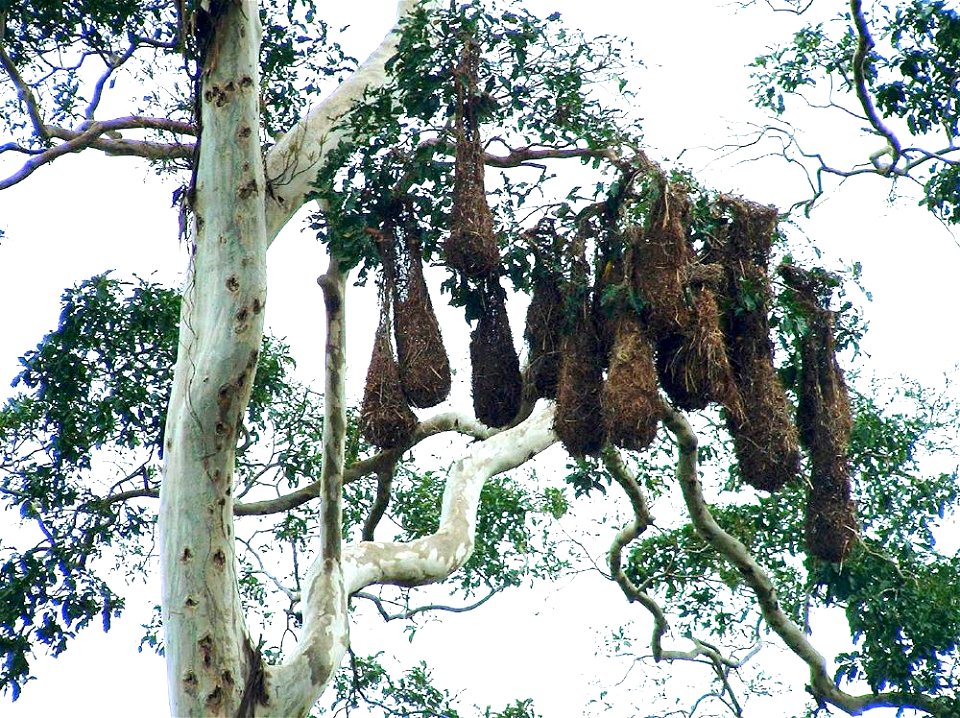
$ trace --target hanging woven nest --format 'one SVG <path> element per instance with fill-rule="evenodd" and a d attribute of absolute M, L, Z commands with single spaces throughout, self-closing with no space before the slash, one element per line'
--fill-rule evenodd
<path fill-rule="evenodd" d="M 810 554 L 822 560 L 834 563 L 839 563 L 845 560 L 858 541 L 859 528 L 855 503 L 849 498 L 849 494 L 813 487 L 808 491 L 805 520 L 805 544 Z"/>
<path fill-rule="evenodd" d="M 645 232 L 635 228 L 628 230 L 628 238 L 633 250 L 632 276 L 636 293 L 642 298 L 646 306 L 646 318 L 650 329 L 656 337 L 680 331 L 689 323 L 689 309 L 685 297 L 687 269 L 694 259 L 687 237 L 687 223 L 690 205 L 689 198 L 661 175 L 657 182 L 659 192 L 651 207 Z"/>
<path fill-rule="evenodd" d="M 739 404 L 726 403 L 727 426 L 733 436 L 741 475 L 744 481 L 760 490 L 775 491 L 797 476 L 800 463 L 798 438 L 789 403 L 774 366 L 768 315 L 770 287 L 767 271 L 772 240 L 777 220 L 777 209 L 724 196 L 720 206 L 730 210 L 732 217 L 726 233 L 718 246 L 725 271 L 726 311 L 724 317 L 726 346 L 740 400 Z"/>
<path fill-rule="evenodd" d="M 617 317 L 613 345 L 610 356 L 608 377 L 602 388 L 601 400 L 604 424 L 609 440 L 616 445 L 629 450 L 642 450 L 651 444 L 655 438 L 659 422 L 663 414 L 663 404 L 658 392 L 653 350 L 644 325 L 640 317 L 632 311 L 627 311 Z"/>
<path fill-rule="evenodd" d="M 824 560 L 836 562 L 843 560 L 857 540 L 856 506 L 851 497 L 852 489 L 848 456 L 852 424 L 848 392 L 841 369 L 837 363 L 833 327 L 834 315 L 826 308 L 830 293 L 814 274 L 791 265 L 782 265 L 780 273 L 796 295 L 797 304 L 806 316 L 808 328 L 800 342 L 801 368 L 797 417 L 801 442 L 810 451 L 811 481 L 806 518 L 807 547 L 812 554 Z"/>
<path fill-rule="evenodd" d="M 368 369 L 360 416 L 360 428 L 362 437 L 371 444 L 382 449 L 392 449 L 410 442 L 417 424 L 417 418 L 408 405 L 401 388 L 398 365 L 394 357 L 391 340 L 389 320 L 389 299 L 383 299 L 381 305 L 382 318 L 376 334 L 370 363 Z"/>
<path fill-rule="evenodd" d="M 493 217 L 485 195 L 483 149 L 479 129 L 477 79 L 480 61 L 479 46 L 468 39 L 464 46 L 460 62 L 455 71 L 455 86 L 456 104 L 454 117 L 456 141 L 453 200 L 450 233 L 443 246 L 446 264 L 470 277 L 481 279 L 494 275 L 500 265 L 499 249 L 494 230 Z"/>
<path fill-rule="evenodd" d="M 588 286 L 586 262 L 581 241 L 577 250 L 579 255 L 574 258 L 571 280 L 564 289 L 565 306 L 576 306 L 574 317 L 565 317 L 565 330 L 561 342 L 554 429 L 566 450 L 574 457 L 598 454 L 606 440 L 601 402 L 603 379 L 603 358 L 599 350 L 597 329 Z"/>
<path fill-rule="evenodd" d="M 623 295 L 627 290 L 625 279 L 626 258 L 622 254 L 598 261 L 599 266 L 595 277 L 591 309 L 597 337 L 597 351 L 600 357 L 602 369 L 607 369 L 610 355 L 613 348 L 617 326 L 616 316 L 626 300 Z"/>
<path fill-rule="evenodd" d="M 556 278 L 545 277 L 535 281 L 530 304 L 526 315 L 525 336 L 529 351 L 529 373 L 537 398 L 556 398 L 558 376 L 560 361 L 561 327 L 563 319 L 563 298 Z"/>
<path fill-rule="evenodd" d="M 394 327 L 401 383 L 404 394 L 412 406 L 423 408 L 432 407 L 446 399 L 451 388 L 451 372 L 440 329 L 423 275 L 419 227 L 414 218 L 407 213 L 402 224 L 403 242 L 397 246 L 400 250 L 396 270 L 396 278 L 391 287 L 394 303 Z"/>
<path fill-rule="evenodd" d="M 703 286 L 690 288 L 693 296 L 690 321 L 683 331 L 670 333 L 657 342 L 657 370 L 662 388 L 678 408 L 686 411 L 701 410 L 711 403 L 719 403 L 731 406 L 739 406 L 739 397 L 734 381 L 732 368 L 728 359 L 716 297 L 713 289 Z"/>
<path fill-rule="evenodd" d="M 476 327 L 471 334 L 470 351 L 472 371 L 472 391 L 474 410 L 478 420 L 491 427 L 507 426 L 518 415 L 522 397 L 522 379 L 505 304 L 505 294 L 497 279 L 490 279 L 484 284 L 483 310 Z"/>

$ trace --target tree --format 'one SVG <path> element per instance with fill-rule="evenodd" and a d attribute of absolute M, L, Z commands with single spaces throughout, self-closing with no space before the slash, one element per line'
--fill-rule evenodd
<path fill-rule="evenodd" d="M 182 299 L 154 285 L 99 276 L 65 293 L 61 325 L 23 359 L 22 392 L 2 412 L 4 495 L 42 534 L 36 545 L 5 556 L 4 682 L 17 694 L 35 643 L 57 650 L 100 613 L 106 625 L 122 604 L 86 561 L 113 540 L 137 546 L 152 524 L 139 500 L 159 498 L 162 627 L 174 715 L 305 715 L 331 685 L 342 707 L 377 688 L 394 700 L 381 711 L 450 712 L 424 668 L 394 681 L 374 659 L 354 656 L 346 678 L 335 674 L 349 648 L 350 600 L 369 600 L 389 616 L 381 586 L 415 587 L 459 576 L 463 590 L 496 592 L 530 575 L 557 573 L 562 564 L 529 565 L 519 560 L 535 543 L 533 509 L 559 516 L 568 509 L 562 485 L 546 485 L 540 497 L 500 474 L 530 463 L 559 440 L 571 457 L 565 482 L 577 497 L 590 498 L 615 483 L 628 500 L 630 519 L 610 543 L 607 571 L 624 595 L 653 617 L 650 651 L 655 662 L 704 662 L 716 673 L 716 689 L 703 696 L 740 715 L 736 671 L 769 632 L 807 664 L 812 698 L 854 714 L 878 706 L 915 707 L 937 716 L 955 714 L 958 564 L 933 549 L 935 523 L 958 502 L 955 473 L 924 477 L 917 464 L 956 415 L 923 390 L 903 394 L 912 411 L 886 410 L 880 397 L 849 390 L 835 352 L 855 348 L 863 329 L 840 274 L 802 266 L 790 254 L 775 209 L 707 189 L 649 159 L 626 109 L 602 102 L 596 86 L 617 87 L 626 57 L 615 40 L 593 40 L 518 8 L 400 2 L 397 29 L 357 68 L 324 36 L 313 3 L 204 2 L 178 5 L 91 1 L 2 8 L 3 67 L 16 90 L 5 149 L 29 158 L 2 186 L 15 184 L 66 153 L 86 149 L 143 157 L 187 178 L 177 197 L 193 259 Z M 287 377 L 290 360 L 281 344 L 263 337 L 266 249 L 298 209 L 314 200 L 319 208 L 310 223 L 330 252 L 330 267 L 320 279 L 326 315 L 326 374 L 322 400 Z M 411 408 L 436 406 L 449 390 L 450 372 L 423 277 L 422 260 L 438 260 L 450 269 L 443 288 L 471 323 L 473 414 L 447 413 L 421 419 Z M 291 550 L 290 584 L 276 579 L 299 638 L 282 656 L 255 642 L 247 620 L 275 577 L 258 557 L 256 541 L 236 533 L 237 516 L 279 516 L 268 530 Z M 362 406 L 352 413 L 345 404 L 346 274 L 377 283 L 380 318 Z M 806 613 L 814 605 L 842 605 L 858 642 L 833 675 L 805 632 Z M 126 68 L 157 83 L 136 114 L 113 120 L 96 119 L 106 87 Z M 407 452 L 441 431 L 476 438 L 442 474 L 413 465 Z M 506 312 L 503 279 L 531 297 L 522 374 Z M 91 489 L 98 450 L 118 450 L 129 467 L 112 486 Z M 549 167 L 575 159 L 591 174 L 581 187 L 557 189 Z M 653 525 L 648 503 L 675 495 L 675 522 Z M 393 541 L 373 540 L 388 509 L 401 521 Z M 322 73 L 345 77 L 333 92 L 311 106 Z M 520 700 L 499 715 L 532 715 L 531 705 Z M 670 624 L 687 645 L 665 645 Z M 87 87 L 93 62 L 106 68 Z"/>

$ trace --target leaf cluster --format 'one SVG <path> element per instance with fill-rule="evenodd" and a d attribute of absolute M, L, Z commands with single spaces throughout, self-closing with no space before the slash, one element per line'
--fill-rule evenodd
<path fill-rule="evenodd" d="M 179 293 L 146 280 L 123 281 L 106 272 L 83 282 L 63 293 L 59 326 L 20 359 L 22 369 L 13 382 L 18 391 L 0 410 L 0 500 L 19 515 L 22 526 L 16 543 L 0 549 L 4 616 L 0 622 L 0 686 L 18 694 L 29 673 L 29 660 L 35 646 L 45 646 L 56 655 L 77 632 L 101 614 L 106 628 L 124 603 L 106 583 L 100 558 L 122 554 L 118 568 L 133 576 L 148 569 L 155 514 L 137 498 L 157 496 L 162 455 L 162 437 L 176 351 L 180 304 Z M 250 436 L 274 438 L 284 475 L 298 477 L 320 461 L 308 449 L 320 445 L 315 408 L 309 407 L 288 376 L 293 363 L 281 342 L 268 338 L 264 342 L 245 423 Z M 241 452 L 237 478 L 247 487 L 263 474 L 265 463 Z"/>

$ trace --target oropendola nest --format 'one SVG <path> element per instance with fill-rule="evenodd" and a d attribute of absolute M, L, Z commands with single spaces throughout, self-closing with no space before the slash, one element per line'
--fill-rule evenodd
<path fill-rule="evenodd" d="M 811 482 L 806 515 L 806 535 L 808 548 L 812 554 L 824 560 L 838 562 L 844 559 L 857 538 L 856 505 L 851 499 L 851 482 L 848 454 L 852 423 L 848 393 L 842 371 L 837 363 L 833 330 L 833 314 L 825 306 L 829 299 L 829 293 L 813 274 L 792 265 L 783 265 L 779 272 L 797 296 L 797 304 L 807 317 L 808 329 L 800 341 L 801 365 L 797 419 L 802 443 L 810 452 Z"/>
<path fill-rule="evenodd" d="M 564 294 L 574 297 L 575 314 L 567 319 L 566 331 L 561 339 L 560 362 L 558 378 L 554 428 L 564 447 L 573 457 L 598 454 L 606 440 L 601 402 L 601 394 L 603 383 L 603 357 L 600 350 L 596 317 L 589 295 L 584 289 L 587 279 L 586 261 L 583 256 L 583 246 L 581 241 L 576 250 L 579 255 L 574 257 L 571 280 L 564 288 Z"/>
<path fill-rule="evenodd" d="M 556 398 L 560 361 L 561 329 L 563 321 L 563 299 L 558 283 L 558 278 L 546 276 L 535 281 L 530 304 L 526 316 L 525 337 L 529 350 L 529 375 L 537 398 Z"/>
<path fill-rule="evenodd" d="M 404 241 L 395 274 L 396 278 L 391 287 L 394 303 L 394 326 L 400 378 L 404 394 L 411 405 L 422 408 L 434 406 L 447 398 L 451 387 L 451 372 L 440 329 L 423 275 L 419 229 L 408 217 L 403 226 Z"/>
<path fill-rule="evenodd" d="M 689 308 L 685 300 L 686 269 L 694 258 L 687 237 L 687 222 L 691 201 L 675 186 L 661 176 L 658 182 L 659 192 L 651 208 L 645 232 L 636 227 L 628 230 L 628 247 L 633 259 L 631 269 L 634 288 L 646 305 L 646 317 L 651 331 L 657 336 L 678 331 L 689 321 Z"/>
<path fill-rule="evenodd" d="M 798 438 L 785 392 L 774 367 L 768 313 L 770 291 L 767 269 L 777 217 L 776 209 L 725 196 L 720 203 L 732 210 L 731 221 L 715 249 L 725 270 L 726 308 L 724 322 L 727 351 L 740 401 L 726 403 L 727 425 L 734 438 L 735 451 L 744 480 L 756 488 L 768 491 L 777 490 L 797 475 L 800 462 Z"/>
<path fill-rule="evenodd" d="M 443 246 L 446 264 L 470 277 L 481 279 L 492 276 L 500 266 L 499 247 L 494 233 L 493 218 L 485 194 L 483 150 L 476 113 L 477 79 L 479 64 L 479 46 L 468 40 L 465 44 L 459 64 L 455 72 L 455 84 L 456 104 L 454 118 L 456 139 L 453 200 L 450 233 Z"/>
<path fill-rule="evenodd" d="M 522 381 L 518 359 L 506 310 L 504 292 L 495 278 L 486 282 L 484 287 L 483 312 L 475 328 L 471 334 L 470 353 L 472 369 L 472 390 L 474 410 L 478 420 L 489 426 L 501 427 L 510 423 L 518 415 L 522 397 Z"/>
<path fill-rule="evenodd" d="M 393 354 L 390 335 L 389 322 L 384 318 L 377 329 L 370 363 L 368 369 L 360 416 L 361 435 L 370 443 L 382 449 L 390 449 L 409 443 L 417 424 L 417 418 L 408 405 L 401 388 L 398 366 Z"/>
<path fill-rule="evenodd" d="M 836 563 L 843 562 L 857 543 L 859 529 L 855 504 L 849 497 L 848 493 L 820 489 L 813 487 L 808 491 L 805 520 L 805 543 L 810 554 L 825 561 Z"/>
<path fill-rule="evenodd" d="M 712 289 L 702 286 L 691 288 L 692 297 L 691 318 L 682 331 L 669 333 L 657 342 L 657 368 L 661 386 L 676 406 L 683 410 L 699 410 L 714 402 L 737 407 L 740 401 L 734 381 L 732 368 L 728 359 L 716 296 Z"/>
<path fill-rule="evenodd" d="M 617 317 L 607 379 L 602 388 L 601 401 L 604 423 L 609 440 L 616 445 L 631 450 L 640 450 L 650 445 L 655 438 L 659 422 L 663 413 L 663 404 L 658 392 L 656 371 L 651 343 L 641 318 L 635 313 L 628 310 Z"/>

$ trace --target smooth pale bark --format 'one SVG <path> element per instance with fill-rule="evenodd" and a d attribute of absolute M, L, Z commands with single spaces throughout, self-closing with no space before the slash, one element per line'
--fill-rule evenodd
<path fill-rule="evenodd" d="M 171 712 L 177 716 L 305 716 L 327 686 L 348 647 L 348 595 L 373 582 L 413 584 L 442 580 L 465 563 L 473 549 L 480 491 L 486 478 L 523 463 L 554 441 L 550 409 L 473 447 L 452 471 L 445 492 L 440 531 L 411 544 L 364 543 L 344 552 L 341 543 L 341 504 L 345 429 L 344 276 L 335 261 L 322 282 L 327 310 L 325 459 L 319 490 L 322 517 L 321 550 L 308 575 L 303 602 L 304 624 L 300 642 L 281 665 L 267 668 L 247 633 L 237 586 L 232 489 L 237 435 L 249 397 L 262 335 L 266 285 L 266 248 L 304 200 L 319 166 L 341 141 L 356 140 L 335 126 L 338 119 L 368 89 L 385 82 L 385 62 L 395 51 L 397 35 L 393 30 L 362 68 L 263 157 L 259 145 L 258 8 L 254 0 L 230 0 L 220 4 L 202 75 L 200 150 L 193 203 L 195 252 L 183 304 L 179 350 L 165 437 L 165 469 L 160 512 L 162 604 Z M 417 0 L 398 3 L 399 17 L 417 7 Z"/>
<path fill-rule="evenodd" d="M 259 137 L 259 20 L 255 0 L 232 0 L 220 4 L 203 70 L 200 103 L 203 129 L 195 183 L 194 214 L 195 247 L 190 276 L 184 293 L 179 346 L 164 443 L 166 461 L 159 520 L 162 575 L 162 604 L 170 706 L 174 716 L 233 716 L 248 713 L 258 696 L 261 657 L 248 640 L 237 587 L 233 517 L 233 478 L 238 431 L 249 397 L 261 342 L 266 291 L 266 232 L 263 197 L 266 189 Z"/>
<path fill-rule="evenodd" d="M 352 106 L 363 98 L 365 92 L 383 85 L 386 80 L 386 62 L 396 52 L 401 18 L 420 7 L 430 7 L 436 0 L 399 0 L 397 7 L 397 23 L 362 65 L 329 96 L 309 110 L 306 115 L 269 150 L 266 157 L 266 174 L 270 189 L 265 201 L 268 237 L 271 242 L 304 203 L 319 170 L 331 151 L 336 150 L 340 144 L 360 140 L 338 122 Z"/>
<path fill-rule="evenodd" d="M 444 490 L 439 527 L 435 534 L 405 543 L 383 542 L 364 542 L 346 547 L 343 558 L 344 581 L 350 594 L 372 584 L 421 585 L 443 580 L 467 562 L 474 548 L 480 493 L 487 479 L 525 463 L 557 441 L 553 428 L 554 406 L 548 404 L 518 425 L 475 444 L 449 470 Z"/>
<path fill-rule="evenodd" d="M 267 683 L 270 699 L 256 715 L 281 717 L 305 715 L 324 691 L 340 663 L 349 645 L 348 605 L 341 564 L 342 544 L 342 497 L 346 426 L 346 402 L 345 398 L 346 352 L 345 300 L 346 274 L 341 269 L 337 258 L 332 255 L 329 270 L 317 281 L 323 289 L 326 319 L 323 450 L 323 463 L 320 483 L 321 517 L 320 551 L 305 582 L 305 594 L 302 603 L 303 625 L 297 645 L 288 658 L 277 668 L 267 668 Z"/>

